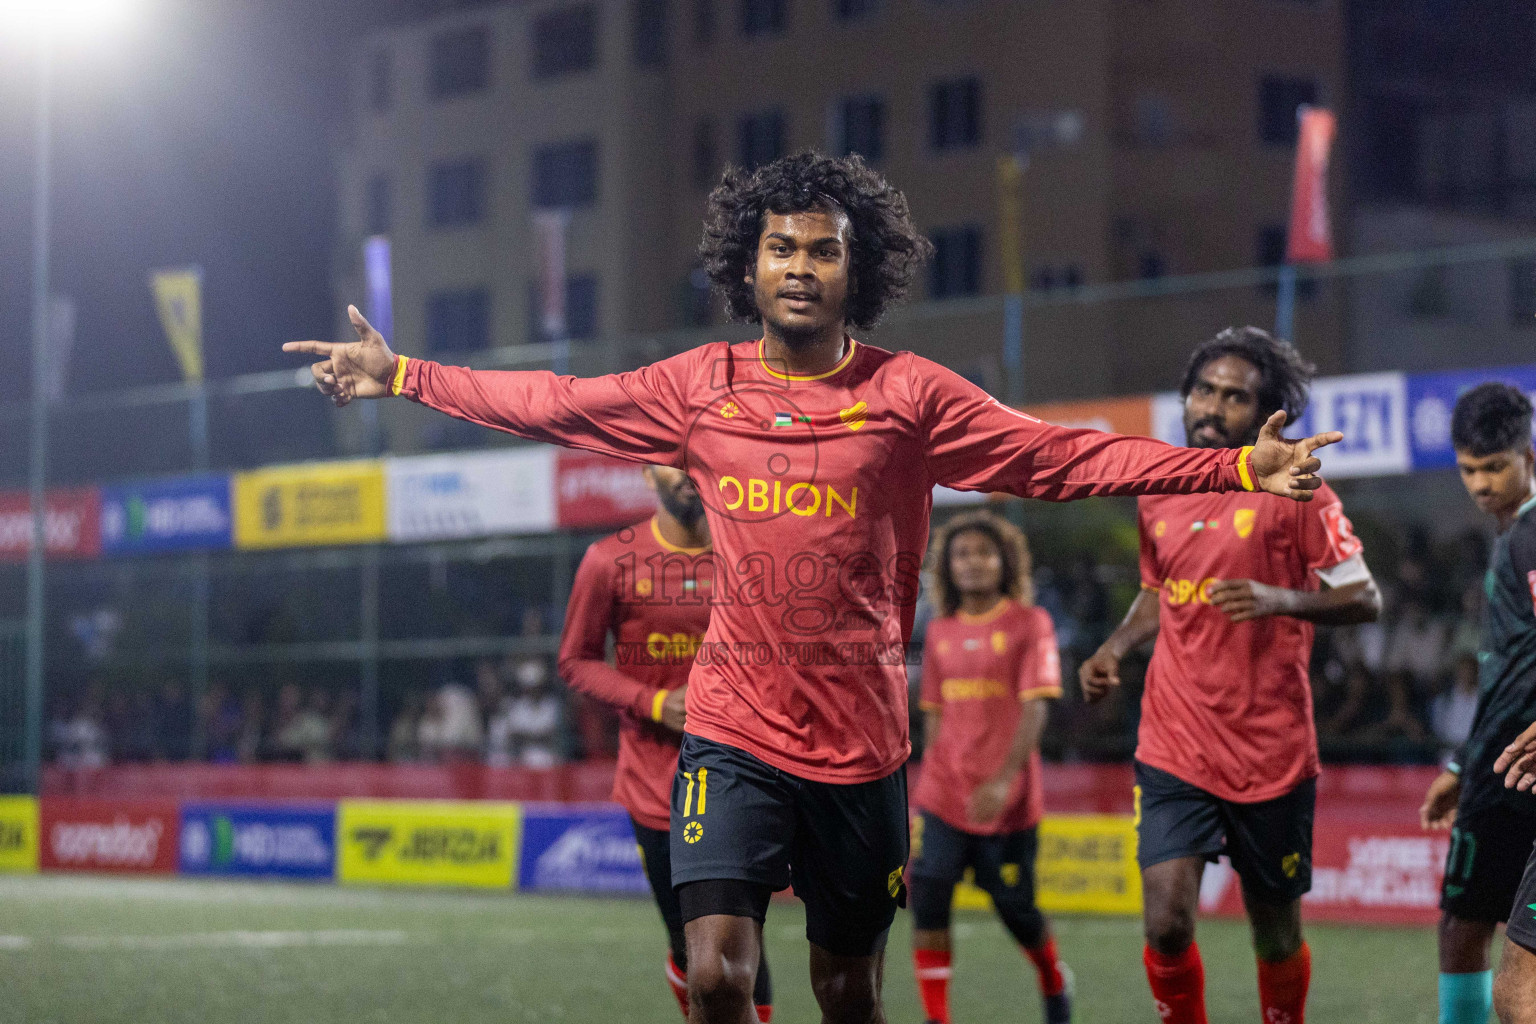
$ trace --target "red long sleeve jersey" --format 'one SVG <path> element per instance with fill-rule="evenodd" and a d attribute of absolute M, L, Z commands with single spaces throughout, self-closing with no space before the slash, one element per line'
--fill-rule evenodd
<path fill-rule="evenodd" d="M 849 340 L 838 366 L 816 376 L 791 375 L 765 361 L 761 342 L 709 344 L 635 371 L 584 380 L 540 371 L 476 371 L 404 359 L 392 390 L 457 417 L 523 437 L 686 470 L 703 498 L 714 544 L 716 576 L 709 627 L 691 673 L 687 707 L 689 733 L 744 750 L 793 776 L 846 785 L 883 778 L 909 756 L 905 644 L 910 632 L 935 485 L 1048 499 L 1245 489 L 1246 451 L 1178 448 L 1153 440 L 1057 427 L 1007 408 L 955 373 L 909 352 L 893 353 Z"/>
<path fill-rule="evenodd" d="M 561 676 L 573 687 L 621 711 L 621 735 L 612 797 L 643 826 L 662 831 L 669 827 L 670 791 L 682 737 L 654 722 L 666 692 L 685 685 L 709 620 L 710 573 L 700 580 L 695 572 L 705 551 L 676 548 L 663 539 L 653 519 L 622 530 L 591 545 L 577 570 L 567 611 L 559 658 Z M 610 632 L 616 638 L 615 665 L 606 663 L 606 642 Z"/>

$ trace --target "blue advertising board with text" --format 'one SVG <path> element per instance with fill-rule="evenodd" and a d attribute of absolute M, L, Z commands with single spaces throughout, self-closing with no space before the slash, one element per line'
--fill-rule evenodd
<path fill-rule="evenodd" d="M 628 813 L 616 805 L 596 804 L 580 805 L 528 804 L 524 806 L 522 858 L 519 867 L 519 887 L 524 890 L 565 891 L 643 894 L 650 891 Z"/>
<path fill-rule="evenodd" d="M 121 554 L 228 549 L 232 544 L 232 522 L 229 478 L 220 474 L 160 479 L 105 487 L 102 491 L 101 522 L 102 549 L 109 554 Z"/>
<path fill-rule="evenodd" d="M 335 805 L 281 805 L 192 803 L 183 805 L 180 835 L 180 869 L 182 873 L 332 879 L 335 873 Z"/>
<path fill-rule="evenodd" d="M 1528 365 L 1479 370 L 1410 375 L 1408 379 L 1408 408 L 1412 469 L 1417 470 L 1453 467 L 1456 457 L 1451 442 L 1451 419 L 1456 401 L 1464 392 L 1482 383 L 1493 381 L 1510 384 L 1531 395 L 1536 395 L 1536 366 Z"/>

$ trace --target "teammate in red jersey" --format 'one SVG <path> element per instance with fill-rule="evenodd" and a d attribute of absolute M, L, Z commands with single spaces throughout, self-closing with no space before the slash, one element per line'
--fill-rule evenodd
<path fill-rule="evenodd" d="M 1204 975 L 1194 932 L 1203 865 L 1224 852 L 1240 878 L 1257 954 L 1262 1020 L 1267 1024 L 1302 1024 L 1311 960 L 1301 932 L 1300 897 L 1310 889 L 1312 831 L 1318 758 L 1308 670 L 1314 625 L 1368 622 L 1379 614 L 1380 598 L 1339 500 L 1325 484 L 1309 506 L 1277 501 L 1263 494 L 1142 498 L 1139 514 L 1142 590 L 1122 624 L 1079 670 L 1084 696 L 1093 701 L 1119 682 L 1118 665 L 1126 653 L 1154 637 L 1158 638 L 1146 679 L 1135 768 L 1138 835 L 1147 943 L 1145 965 L 1159 1014 L 1166 1024 L 1205 1024 Z M 1255 328 L 1227 330 L 1194 350 L 1182 383 L 1185 431 L 1191 448 L 1249 442 L 1276 408 L 1293 418 L 1305 408 L 1313 369 L 1288 345 Z"/>
<path fill-rule="evenodd" d="M 1038 747 L 1050 700 L 1061 696 L 1060 660 L 1050 615 L 1033 605 L 1029 554 L 1023 534 L 1009 522 L 983 512 L 957 516 L 938 532 L 930 550 L 929 593 L 940 614 L 929 626 L 925 638 L 921 696 L 926 738 L 921 779 L 914 795 L 912 858 L 908 873 L 914 926 L 914 966 L 928 1024 L 950 1024 L 948 993 L 952 956 L 950 918 L 955 886 L 967 868 L 973 869 L 976 883 L 991 896 L 997 913 L 1038 971 L 1046 1024 L 1068 1024 L 1071 1019 L 1070 977 L 1035 899 L 1036 830 L 1044 811 Z"/>
<path fill-rule="evenodd" d="M 668 933 L 669 955 L 664 973 L 684 1016 L 688 1017 L 687 962 L 681 907 L 672 884 L 668 809 L 684 724 L 688 675 L 710 619 L 708 593 L 714 578 L 704 506 L 690 479 L 679 469 L 648 465 L 643 472 L 660 505 L 653 517 L 592 544 L 578 568 L 569 601 L 559 657 L 560 673 L 572 687 L 619 710 L 622 728 L 612 798 L 629 811 L 646 874 Z M 760 1024 L 772 1019 L 771 982 L 765 957 L 759 964 L 753 997 Z M 608 636 L 615 638 L 615 665 L 606 660 Z"/>
<path fill-rule="evenodd" d="M 904 197 L 855 156 L 836 160 L 807 152 L 751 172 L 729 171 L 711 197 L 701 255 L 734 316 L 763 323 L 761 340 L 706 345 L 631 372 L 581 380 L 544 372 L 478 371 L 400 356 L 349 306 L 359 340 L 350 343 L 290 342 L 284 349 L 321 356 L 311 369 L 321 391 L 337 404 L 394 394 L 518 436 L 686 470 L 703 499 L 719 566 L 710 623 L 689 678 L 687 723 L 672 800 L 672 856 L 688 945 L 690 1006 L 695 1024 L 744 1024 L 752 1019 L 752 992 L 769 895 L 791 881 L 806 907 L 812 985 L 826 1022 L 880 1022 L 884 943 L 904 892 L 907 828 L 904 764 L 909 752 L 904 661 L 935 484 L 1063 501 L 1095 495 L 1261 489 L 1305 501 L 1320 484 L 1315 450 L 1343 435 L 1285 441 L 1277 413 L 1249 449 L 1199 452 L 1144 439 L 1057 427 L 1013 411 L 936 362 L 857 343 L 846 331 L 871 326 L 905 291 L 930 246 L 913 227 Z"/>

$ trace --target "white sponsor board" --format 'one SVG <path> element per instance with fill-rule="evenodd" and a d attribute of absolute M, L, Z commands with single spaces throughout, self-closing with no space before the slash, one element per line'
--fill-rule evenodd
<path fill-rule="evenodd" d="M 556 527 L 554 450 L 544 447 L 485 452 L 385 459 L 388 500 L 388 537 L 395 542 L 408 542 L 553 531 Z"/>

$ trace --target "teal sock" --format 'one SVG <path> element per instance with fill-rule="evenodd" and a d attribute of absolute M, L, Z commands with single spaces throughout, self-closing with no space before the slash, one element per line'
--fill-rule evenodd
<path fill-rule="evenodd" d="M 1492 970 L 1479 972 L 1455 974 L 1440 973 L 1439 978 L 1439 1024 L 1486 1024 L 1493 1008 L 1492 987 Z"/>

